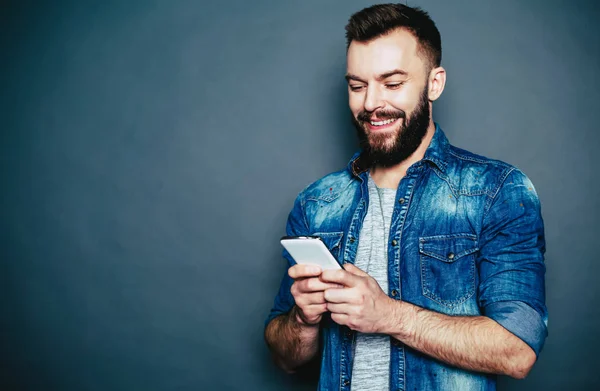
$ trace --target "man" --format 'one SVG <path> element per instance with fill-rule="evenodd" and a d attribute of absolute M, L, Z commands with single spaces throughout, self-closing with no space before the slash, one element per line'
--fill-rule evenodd
<path fill-rule="evenodd" d="M 347 26 L 347 73 L 349 104 L 362 147 L 344 170 L 326 176 L 300 192 L 287 222 L 287 235 L 319 235 L 345 269 L 321 271 L 318 267 L 295 264 L 286 252 L 291 266 L 285 275 L 266 326 L 265 337 L 277 363 L 289 372 L 321 356 L 320 390 L 495 390 L 496 373 L 524 379 L 534 364 L 547 336 L 543 256 L 545 245 L 539 200 L 529 179 L 516 168 L 451 146 L 441 129 L 432 121 L 432 104 L 443 92 L 446 76 L 441 61 L 441 36 L 426 12 L 399 4 L 375 5 L 353 15 Z"/>

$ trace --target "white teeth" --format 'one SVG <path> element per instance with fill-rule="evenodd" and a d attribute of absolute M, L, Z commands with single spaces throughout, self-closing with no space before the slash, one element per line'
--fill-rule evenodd
<path fill-rule="evenodd" d="M 370 121 L 370 123 L 374 126 L 379 126 L 386 125 L 395 121 L 395 119 L 387 119 L 389 120 L 379 121 Z"/>

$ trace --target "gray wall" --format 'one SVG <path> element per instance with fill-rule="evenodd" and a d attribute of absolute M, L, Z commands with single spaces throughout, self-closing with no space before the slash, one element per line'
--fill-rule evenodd
<path fill-rule="evenodd" d="M 343 73 L 345 69 L 344 24 L 351 13 L 372 3 L 365 1 L 204 1 L 161 1 L 53 2 L 5 2 L 0 11 L 1 160 L 0 387 L 4 390 L 314 390 L 311 376 L 286 376 L 274 368 L 262 339 L 263 325 L 285 267 L 278 242 L 295 195 L 310 182 L 343 166 L 355 148 L 354 131 L 349 124 Z M 550 334 L 540 360 L 526 381 L 501 380 L 501 390 L 581 390 L 599 388 L 600 338 L 598 237 L 599 183 L 593 153 L 600 148 L 595 122 L 600 98 L 600 13 L 594 1 L 426 1 L 410 1 L 430 11 L 442 33 L 448 81 L 443 97 L 434 106 L 434 116 L 455 145 L 516 164 L 533 179 L 542 202 L 547 232 L 547 301 L 550 313 Z"/>

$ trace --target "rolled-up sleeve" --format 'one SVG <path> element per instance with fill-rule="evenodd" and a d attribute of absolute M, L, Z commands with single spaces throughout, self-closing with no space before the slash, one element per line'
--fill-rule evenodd
<path fill-rule="evenodd" d="M 545 303 L 545 266 L 544 261 L 545 245 L 544 230 L 539 199 L 531 182 L 520 170 L 512 169 L 490 202 L 484 218 L 482 233 L 480 237 L 479 270 L 479 304 L 483 311 L 484 315 L 494 320 L 526 343 L 539 355 L 547 336 L 547 327 L 548 315 Z"/>
<path fill-rule="evenodd" d="M 286 269 L 283 276 L 277 296 L 275 297 L 274 304 L 265 322 L 265 327 L 276 317 L 290 311 L 296 303 L 291 292 L 291 287 L 294 281 L 290 278 Z M 302 198 L 300 194 L 296 199 L 293 208 L 288 217 L 286 228 L 286 236 L 303 236 L 308 235 L 308 230 L 303 209 Z M 283 256 L 287 261 L 289 267 L 295 264 L 295 263 L 287 251 L 283 249 Z"/>

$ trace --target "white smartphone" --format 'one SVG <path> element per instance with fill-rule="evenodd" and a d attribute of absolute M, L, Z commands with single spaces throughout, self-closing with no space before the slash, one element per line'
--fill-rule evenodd
<path fill-rule="evenodd" d="M 342 268 L 321 239 L 319 236 L 283 236 L 280 241 L 282 245 L 290 254 L 296 263 L 301 264 L 312 264 L 320 266 L 323 270 L 328 269 L 340 269 Z"/>

